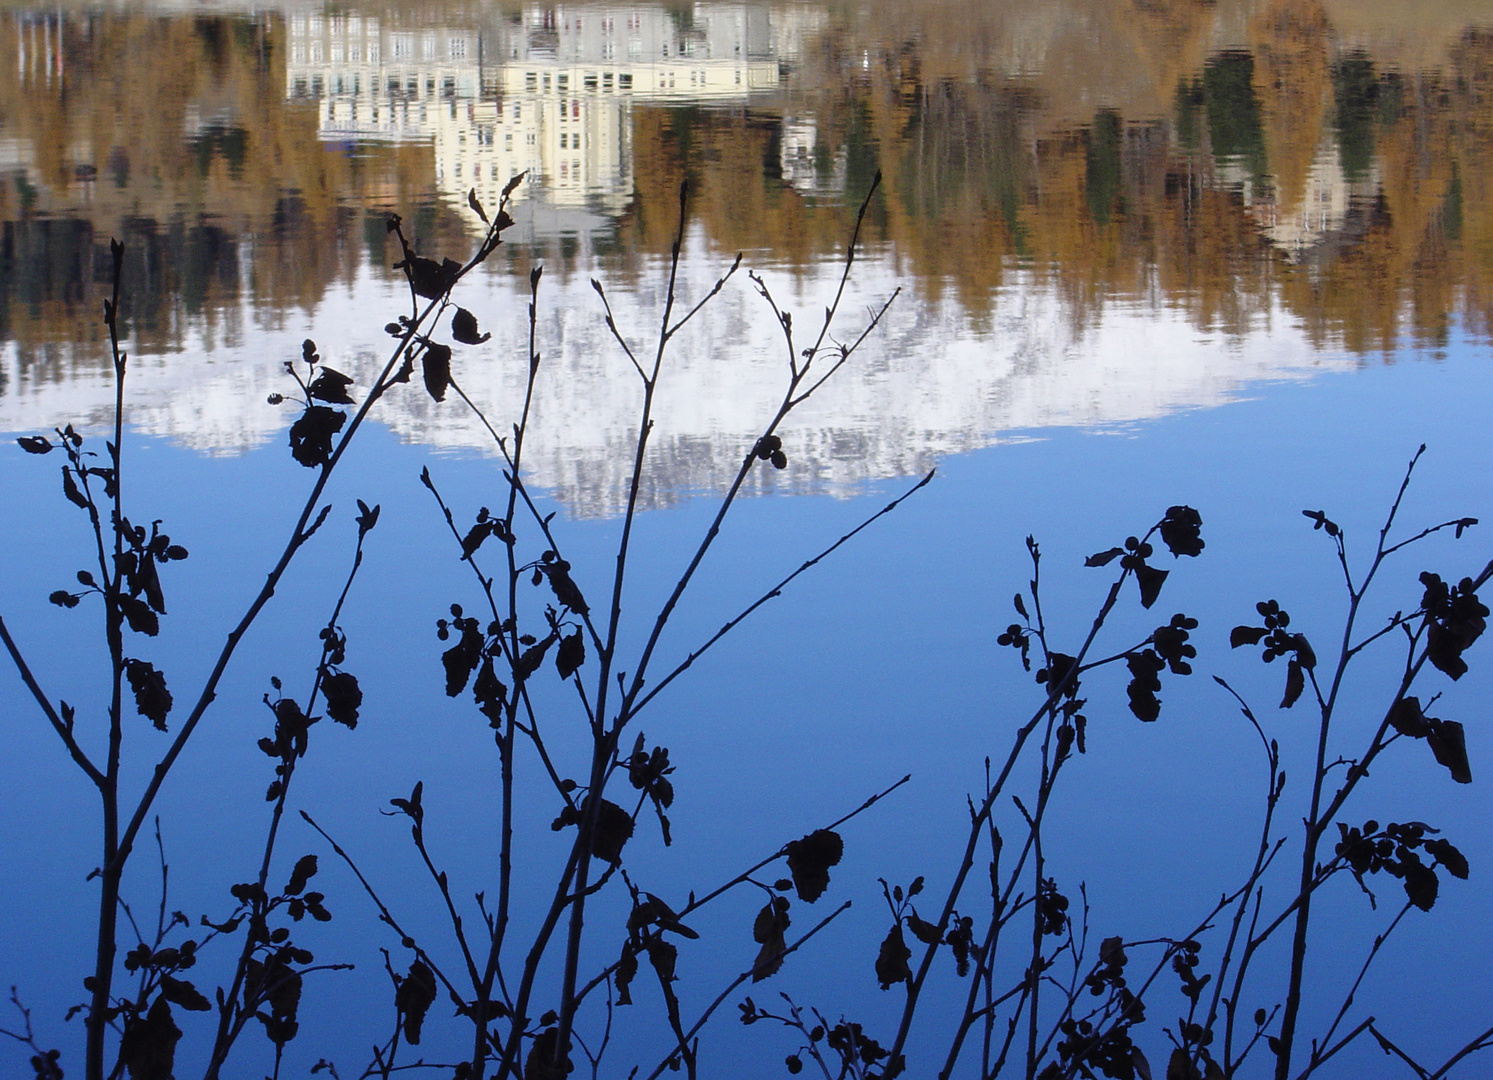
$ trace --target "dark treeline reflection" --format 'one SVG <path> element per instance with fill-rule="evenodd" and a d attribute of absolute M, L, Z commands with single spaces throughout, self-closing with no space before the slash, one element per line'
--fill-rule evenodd
<path fill-rule="evenodd" d="M 1486 187 L 1493 172 L 1493 33 L 1446 10 L 1388 46 L 1316 0 L 1138 3 L 1007 4 L 951 2 L 876 6 L 874 18 L 836 8 L 702 5 L 666 24 L 682 56 L 709 12 L 749 12 L 779 77 L 727 101 L 647 94 L 642 75 L 624 110 L 619 192 L 591 192 L 584 224 L 534 233 L 539 255 L 562 261 L 591 250 L 626 278 L 639 258 L 667 250 L 678 179 L 695 180 L 697 214 L 711 243 L 807 267 L 835 254 L 856 194 L 880 168 L 887 178 L 873 217 L 873 241 L 889 244 L 910 284 L 927 296 L 950 290 L 977 312 L 1016 269 L 1049 279 L 1081 322 L 1114 297 L 1178 305 L 1200 325 L 1242 332 L 1279 305 L 1324 343 L 1373 352 L 1409 340 L 1435 347 L 1458 316 L 1483 331 L 1493 299 L 1493 222 Z M 398 207 L 433 248 L 463 228 L 463 181 L 442 175 L 430 138 L 359 139 L 328 130 L 337 72 L 298 81 L 290 9 L 248 15 L 12 14 L 0 21 L 0 97 L 0 339 L 18 341 L 23 365 L 62 354 L 89 365 L 103 355 L 95 314 L 108 237 L 126 239 L 135 332 L 144 348 L 173 348 L 191 324 L 212 332 L 224 309 L 249 302 L 267 322 L 311 304 L 366 263 L 388 265 L 382 213 Z M 476 55 L 530 59 L 564 37 L 553 10 L 387 5 L 367 12 L 387 34 L 470 35 Z M 522 103 L 489 61 L 469 91 L 451 79 L 440 100 L 481 141 L 480 111 Z M 599 5 L 565 9 L 565 18 L 618 10 Z M 556 177 L 538 174 L 536 200 Z"/>

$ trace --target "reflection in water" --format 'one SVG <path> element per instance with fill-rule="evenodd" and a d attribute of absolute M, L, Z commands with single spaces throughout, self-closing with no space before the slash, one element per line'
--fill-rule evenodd
<path fill-rule="evenodd" d="M 804 418 L 799 486 L 836 485 L 904 470 L 1011 430 L 1057 423 L 1116 423 L 1225 399 L 1247 381 L 1343 363 L 1342 354 L 1443 345 L 1453 320 L 1486 327 L 1493 240 L 1490 206 L 1493 34 L 1447 8 L 1399 24 L 1309 0 L 1184 4 L 985 4 L 948 0 L 866 18 L 836 6 L 754 4 L 326 8 L 304 4 L 190 15 L 81 9 L 6 15 L 0 29 L 0 193 L 0 427 L 41 428 L 106 406 L 99 303 L 107 237 L 126 239 L 140 424 L 208 450 L 235 450 L 273 437 L 281 418 L 258 405 L 304 332 L 352 371 L 371 365 L 395 291 L 382 215 L 398 209 L 433 254 L 471 239 L 470 189 L 491 206 L 508 177 L 527 170 L 508 266 L 545 258 L 562 273 L 549 333 L 558 394 L 541 478 L 593 513 L 613 505 L 609 462 L 634 406 L 587 306 L 592 272 L 644 304 L 671 239 L 678 180 L 693 181 L 696 248 L 782 269 L 779 288 L 811 311 L 821 302 L 855 201 L 879 168 L 885 174 L 861 282 L 867 300 L 904 283 L 878 366 L 844 387 L 838 410 Z M 774 355 L 754 300 L 743 291 L 691 347 L 678 383 L 691 389 L 654 486 L 658 500 L 707 482 L 719 454 L 733 461 L 771 387 Z M 441 445 L 480 445 L 476 431 L 410 402 L 384 418 L 408 437 Z M 466 380 L 497 402 L 514 382 L 496 340 Z M 502 265 L 485 280 L 487 311 L 522 310 Z M 708 288 L 718 259 L 689 258 L 687 287 Z M 713 359 L 745 346 L 740 363 Z"/>

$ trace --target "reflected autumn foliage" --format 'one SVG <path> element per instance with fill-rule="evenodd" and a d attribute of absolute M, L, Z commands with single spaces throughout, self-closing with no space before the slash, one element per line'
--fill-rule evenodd
<path fill-rule="evenodd" d="M 627 190 L 581 232 L 539 233 L 504 256 L 536 254 L 560 265 L 592 254 L 623 280 L 668 247 L 677 182 L 690 177 L 708 242 L 726 252 L 744 249 L 803 273 L 836 256 L 858 193 L 879 167 L 886 180 L 869 222 L 871 243 L 893 252 L 914 291 L 986 312 L 1013 266 L 1045 276 L 1080 327 L 1115 300 L 1174 305 L 1203 327 L 1241 333 L 1282 308 L 1319 343 L 1374 353 L 1405 339 L 1435 348 L 1456 318 L 1487 330 L 1493 248 L 1489 198 L 1493 32 L 1445 4 L 1418 15 L 1311 1 L 992 4 L 950 0 L 920 5 L 876 4 L 873 19 L 843 8 L 765 8 L 781 79 L 730 102 L 658 100 L 638 92 L 626 113 Z M 245 333 L 244 318 L 276 324 L 367 264 L 388 267 L 382 214 L 399 207 L 421 238 L 454 237 L 464 226 L 428 140 L 349 138 L 328 130 L 322 97 L 290 92 L 287 13 L 248 15 L 18 14 L 0 22 L 0 51 L 21 61 L 0 66 L 0 337 L 21 343 L 22 362 L 103 356 L 94 312 L 107 237 L 123 236 L 133 261 L 131 325 L 143 348 L 176 349 L 190 326 L 211 340 Z M 490 53 L 548 10 L 378 8 L 385 26 L 460 27 Z M 484 74 L 475 93 L 502 111 L 502 83 Z M 680 46 L 699 28 L 679 24 Z"/>

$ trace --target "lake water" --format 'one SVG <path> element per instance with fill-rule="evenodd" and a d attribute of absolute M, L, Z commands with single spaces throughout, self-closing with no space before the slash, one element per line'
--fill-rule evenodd
<path fill-rule="evenodd" d="M 895 995 L 878 992 L 871 966 L 886 917 L 875 878 L 945 880 L 962 836 L 963 799 L 1037 699 L 1014 657 L 994 644 L 1029 576 L 1023 537 L 1042 541 L 1049 617 L 1076 646 L 1108 580 L 1080 563 L 1183 502 L 1203 513 L 1207 551 L 1178 565 L 1155 612 L 1126 611 L 1115 649 L 1179 610 L 1200 617 L 1198 676 L 1165 680 L 1162 721 L 1142 726 L 1126 710 L 1122 679 L 1095 680 L 1090 741 L 1052 822 L 1054 871 L 1073 896 L 1085 880 L 1097 936 L 1182 933 L 1247 867 L 1264 778 L 1257 741 L 1209 674 L 1244 690 L 1284 747 L 1298 800 L 1310 765 L 1305 707 L 1276 714 L 1280 673 L 1226 647 L 1228 629 L 1277 596 L 1325 654 L 1345 605 L 1331 550 L 1299 512 L 1327 508 L 1363 558 L 1414 448 L 1430 445 L 1403 511 L 1407 524 L 1490 514 L 1493 292 L 1493 9 L 1484 3 L 1013 3 L 588 5 L 5 5 L 0 18 L 0 431 L 21 436 L 69 423 L 101 437 L 114 401 L 102 323 L 110 237 L 124 240 L 132 490 L 193 554 L 171 572 L 172 612 L 150 656 L 185 688 L 258 584 L 309 483 L 287 452 L 284 365 L 311 335 L 327 362 L 366 387 L 389 348 L 382 326 L 407 303 L 385 217 L 397 211 L 426 255 L 462 257 L 481 235 L 468 192 L 487 204 L 521 171 L 507 244 L 459 292 L 493 339 L 457 353 L 457 379 L 505 427 L 524 391 L 528 270 L 541 263 L 539 382 L 529 476 L 596 597 L 619 531 L 640 395 L 635 374 L 605 328 L 590 278 L 605 281 L 620 326 L 639 341 L 657 325 L 681 180 L 692 185 L 679 292 L 698 299 L 739 252 L 804 328 L 832 297 L 856 205 L 881 171 L 844 307 L 842 338 L 897 289 L 903 290 L 855 360 L 781 429 L 790 467 L 757 472 L 664 646 L 675 658 L 934 465 L 936 481 L 774 602 L 657 703 L 643 728 L 679 762 L 674 849 L 639 852 L 636 873 L 682 897 L 844 812 L 910 770 L 914 783 L 850 827 L 835 890 L 856 908 L 756 997 L 782 989 L 890 1035 Z M 237 838 L 263 815 L 262 696 L 270 674 L 304 677 L 348 552 L 354 498 L 384 507 L 344 623 L 368 703 L 359 730 L 320 732 L 299 797 L 409 911 L 434 911 L 399 825 L 376 812 L 423 778 L 439 845 L 464 893 L 490 886 L 495 760 L 480 717 L 441 696 L 435 618 L 477 596 L 418 477 L 426 466 L 462 518 L 502 498 L 492 439 L 457 399 L 435 404 L 415 385 L 381 401 L 331 489 L 336 512 L 252 634 L 161 803 L 176 907 L 224 915 L 227 884 L 252 875 Z M 1474 877 L 1397 931 L 1358 1002 L 1438 1063 L 1483 1026 L 1493 950 L 1482 883 L 1493 849 L 1480 769 L 1493 755 L 1478 653 L 1436 707 L 1465 722 L 1476 784 L 1457 787 L 1420 747 L 1397 747 L 1347 817 L 1431 821 L 1470 856 Z M 778 329 L 743 273 L 674 344 L 644 482 L 633 615 L 662 600 L 784 384 Z M 0 968 L 80 1071 L 80 1030 L 60 1016 L 80 995 L 96 805 L 7 665 L 0 682 L 7 746 Z M 46 684 L 89 698 L 87 616 L 44 603 L 87 558 L 86 538 L 58 493 L 54 460 L 25 456 L 12 440 L 0 449 L 0 605 Z M 362 976 L 324 975 L 286 1071 L 333 1055 L 346 1075 L 381 1029 L 363 1011 L 386 994 Z M 1371 912 L 1349 882 L 1335 892 L 1313 974 L 1326 1010 L 1398 903 Z M 299 820 L 285 852 L 321 851 L 334 920 L 317 954 L 378 969 L 376 915 Z M 1493 553 L 1476 528 L 1458 543 L 1438 538 L 1393 566 L 1369 623 L 1419 602 L 1416 572 L 1476 573 Z M 685 952 L 683 994 L 698 1008 L 751 959 L 751 896 L 707 924 L 729 959 Z M 707 1036 L 706 1076 L 772 1076 L 790 1045 L 724 1015 Z M 1343 731 L 1362 731 L 1393 667 L 1361 667 Z M 1397 1076 L 1392 1061 L 1364 1045 L 1333 1076 Z M 1156 1062 L 1178 997 L 1168 986 L 1143 1031 Z M 619 1035 L 618 1066 L 663 1055 L 648 1031 Z M 138 908 L 155 905 L 146 852 L 132 882 Z M 524 809 L 545 837 L 554 806 Z M 585 752 L 561 730 L 558 754 Z"/>

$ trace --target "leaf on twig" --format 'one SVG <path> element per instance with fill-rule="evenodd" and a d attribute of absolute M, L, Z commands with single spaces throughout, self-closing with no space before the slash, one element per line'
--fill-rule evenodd
<path fill-rule="evenodd" d="M 457 342 L 467 345 L 479 345 L 491 339 L 491 333 L 480 333 L 476 317 L 466 309 L 458 307 L 452 318 L 451 328 L 453 337 Z"/>
<path fill-rule="evenodd" d="M 285 888 L 284 893 L 288 896 L 295 896 L 303 892 L 310 879 L 315 876 L 318 871 L 318 857 L 312 853 L 300 858 L 295 865 L 288 883 Z"/>
<path fill-rule="evenodd" d="M 291 427 L 289 433 L 289 440 L 293 458 L 302 465 L 309 468 L 322 466 L 328 462 L 332 453 L 332 439 L 341 429 L 346 420 L 346 414 L 328 407 L 314 405 L 307 407 Z"/>
<path fill-rule="evenodd" d="M 353 383 L 352 378 L 328 367 L 322 366 L 316 380 L 311 382 L 307 388 L 309 394 L 312 398 L 334 404 L 354 404 L 347 392 L 347 387 Z"/>
<path fill-rule="evenodd" d="M 891 929 L 881 944 L 875 966 L 875 971 L 882 990 L 888 990 L 894 983 L 903 982 L 911 983 L 912 974 L 908 963 L 911 957 L 911 951 L 906 945 L 900 920 Z"/>
<path fill-rule="evenodd" d="M 829 869 L 840 862 L 844 849 L 843 840 L 838 833 L 827 829 L 819 829 L 801 839 L 789 842 L 785 847 L 788 867 L 798 896 L 803 901 L 812 903 L 821 897 L 830 883 Z"/>
<path fill-rule="evenodd" d="M 166 1080 L 173 1075 L 175 1047 L 183 1034 L 175 1023 L 165 994 L 157 997 L 143 1018 L 137 1017 L 126 1021 L 119 1048 L 119 1058 L 133 1080 Z"/>
<path fill-rule="evenodd" d="M 1088 556 L 1084 563 L 1085 567 L 1103 567 L 1124 553 L 1124 549 L 1117 547 Z M 1024 618 L 1026 613 L 1022 612 Z"/>
<path fill-rule="evenodd" d="M 1159 526 L 1159 532 L 1162 540 L 1175 557 L 1185 555 L 1193 557 L 1200 555 L 1205 545 L 1200 533 L 1202 523 L 1198 511 L 1188 506 L 1170 506 Z"/>
<path fill-rule="evenodd" d="M 72 469 L 67 466 L 63 466 L 62 472 L 64 496 L 72 503 L 82 509 L 88 509 L 89 501 L 77 485 Z"/>
<path fill-rule="evenodd" d="M 1283 697 L 1279 707 L 1285 709 L 1291 708 L 1300 697 L 1305 687 L 1305 679 L 1302 665 L 1294 656 L 1288 663 L 1286 682 Z"/>
<path fill-rule="evenodd" d="M 573 633 L 561 638 L 556 654 L 556 667 L 561 679 L 569 679 L 585 661 L 585 648 L 582 630 L 577 627 Z"/>
<path fill-rule="evenodd" d="M 359 710 L 363 700 L 363 694 L 355 676 L 347 672 L 329 672 L 323 676 L 322 691 L 326 705 L 326 714 L 335 722 L 352 729 L 356 728 L 359 717 Z"/>
<path fill-rule="evenodd" d="M 469 190 L 468 201 L 469 206 L 480 218 L 485 224 L 489 223 L 489 219 L 484 207 L 478 198 L 474 187 Z"/>
<path fill-rule="evenodd" d="M 455 282 L 462 265 L 448 258 L 439 263 L 431 259 L 411 255 L 405 260 L 394 265 L 394 269 L 405 269 L 416 294 L 427 299 L 439 300 Z"/>
<path fill-rule="evenodd" d="M 600 803 L 591 839 L 591 852 L 593 856 L 613 865 L 620 864 L 622 849 L 632 836 L 634 825 L 632 818 L 623 807 L 604 799 Z"/>
<path fill-rule="evenodd" d="M 201 994 L 191 982 L 178 979 L 163 973 L 159 976 L 162 995 L 173 1004 L 189 1011 L 209 1011 L 212 1006 L 206 997 Z"/>
<path fill-rule="evenodd" d="M 1447 768 L 1455 782 L 1468 785 L 1472 781 L 1463 725 L 1459 722 L 1426 718 L 1431 730 L 1427 734 L 1427 741 L 1437 761 Z"/>
<path fill-rule="evenodd" d="M 1402 735 L 1413 738 L 1424 738 L 1430 733 L 1431 727 L 1423 713 L 1419 699 L 1415 696 L 1406 696 L 1394 704 L 1388 715 L 1388 720 L 1391 726 Z"/>
<path fill-rule="evenodd" d="M 451 381 L 450 366 L 452 351 L 449 346 L 429 341 L 421 354 L 422 373 L 426 390 L 437 403 L 443 401 Z"/>
<path fill-rule="evenodd" d="M 128 625 L 133 631 L 155 637 L 159 632 L 159 618 L 146 602 L 132 596 L 118 596 L 118 603 Z"/>
<path fill-rule="evenodd" d="M 395 993 L 395 1006 L 402 1019 L 404 1038 L 412 1045 L 419 1045 L 426 1013 L 436 997 L 436 986 L 434 974 L 426 964 L 417 959 L 413 961 L 406 976 L 400 981 Z"/>
<path fill-rule="evenodd" d="M 133 692 L 139 714 L 151 720 L 157 730 L 166 731 L 166 718 L 173 706 L 173 698 L 166 685 L 164 674 L 146 662 L 128 658 L 125 662 L 125 674 Z"/>
<path fill-rule="evenodd" d="M 753 929 L 753 938 L 761 947 L 753 964 L 752 979 L 754 983 L 770 977 L 780 969 L 787 948 L 785 936 L 786 929 L 792 924 L 788 913 L 790 904 L 786 897 L 776 896 L 760 910 L 755 919 Z"/>
<path fill-rule="evenodd" d="M 1149 609 L 1158 598 L 1169 571 L 1158 569 L 1144 563 L 1135 566 L 1135 574 L 1140 593 L 1142 606 Z"/>
<path fill-rule="evenodd" d="M 1270 632 L 1264 627 L 1241 625 L 1233 628 L 1230 635 L 1230 643 L 1232 648 L 1237 648 L 1244 645 L 1254 646 Z"/>

